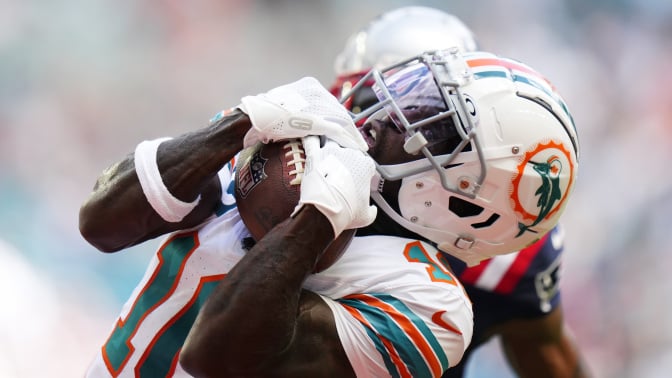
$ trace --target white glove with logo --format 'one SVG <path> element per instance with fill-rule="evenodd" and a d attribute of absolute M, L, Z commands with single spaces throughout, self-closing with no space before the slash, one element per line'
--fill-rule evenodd
<path fill-rule="evenodd" d="M 315 78 L 307 77 L 295 82 L 275 88 L 266 93 L 243 97 L 238 107 L 250 117 L 253 126 L 244 137 L 244 147 L 249 147 L 260 141 L 266 143 L 272 141 L 304 137 L 310 135 L 323 135 L 344 147 L 353 148 L 366 151 L 368 147 L 352 120 L 351 116 L 332 94 L 327 91 Z"/>
<path fill-rule="evenodd" d="M 371 179 L 376 171 L 375 164 L 372 158 L 365 153 L 356 149 L 341 147 L 333 141 L 327 140 L 324 146 L 320 148 L 320 138 L 316 136 L 303 137 L 303 145 L 306 156 L 306 169 L 301 183 L 299 203 L 294 211 L 295 214 L 304 204 L 312 204 L 327 217 L 332 225 L 336 238 L 343 230 L 363 227 L 371 224 L 375 219 L 378 208 L 370 205 L 370 195 Z"/>

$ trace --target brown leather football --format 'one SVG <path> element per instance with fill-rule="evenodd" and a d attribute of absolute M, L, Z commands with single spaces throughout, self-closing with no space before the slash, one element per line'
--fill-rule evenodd
<path fill-rule="evenodd" d="M 299 200 L 301 179 L 304 171 L 305 163 L 305 155 L 301 141 L 297 139 L 281 141 L 265 144 L 259 143 L 241 152 L 239 159 L 236 163 L 235 184 L 235 196 L 240 216 L 255 240 L 260 240 L 270 229 L 290 216 Z M 314 272 L 319 272 L 331 266 L 342 254 L 349 245 L 357 230 L 345 230 L 333 243 L 331 243 L 314 268 Z"/>

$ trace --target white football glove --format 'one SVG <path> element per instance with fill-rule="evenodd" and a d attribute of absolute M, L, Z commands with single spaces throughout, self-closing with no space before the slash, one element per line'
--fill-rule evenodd
<path fill-rule="evenodd" d="M 315 136 L 303 137 L 303 145 L 306 156 L 306 168 L 301 182 L 299 202 L 294 212 L 295 213 L 305 204 L 312 204 L 330 220 L 336 238 L 343 230 L 363 227 L 372 223 L 376 217 L 377 207 L 369 205 L 370 195 L 371 179 L 376 171 L 375 164 L 372 158 L 365 153 L 356 149 L 341 147 L 333 141 L 327 140 L 324 146 L 320 148 L 320 138 Z"/>
<path fill-rule="evenodd" d="M 304 137 L 310 135 L 323 135 L 342 146 L 367 151 L 367 145 L 347 111 L 332 94 L 327 91 L 315 78 L 306 77 L 295 82 L 275 88 L 266 93 L 243 97 L 238 107 L 250 117 L 253 126 L 244 137 L 244 147 L 249 147 L 260 141 L 264 143 L 280 140 Z"/>

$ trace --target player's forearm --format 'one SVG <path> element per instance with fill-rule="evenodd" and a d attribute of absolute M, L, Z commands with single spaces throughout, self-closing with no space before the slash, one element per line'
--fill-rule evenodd
<path fill-rule="evenodd" d="M 175 197 L 186 202 L 192 201 L 201 194 L 206 186 L 216 175 L 243 147 L 243 138 L 251 125 L 247 116 L 238 110 L 234 110 L 231 114 L 223 118 L 206 128 L 194 131 L 164 142 L 159 147 L 157 153 L 157 162 L 164 184 Z"/>
<path fill-rule="evenodd" d="M 329 222 L 311 204 L 303 208 L 296 217 L 279 224 L 251 249 L 211 294 L 201 311 L 181 351 L 181 362 L 187 371 L 196 376 L 208 376 L 213 372 L 239 374 L 259 373 L 259 368 L 278 359 L 291 348 L 290 344 L 298 338 L 296 328 L 302 283 L 312 270 L 319 256 L 333 238 L 333 231 Z"/>
<path fill-rule="evenodd" d="M 508 358 L 517 375 L 522 378 L 530 377 L 530 378 L 543 376 L 546 377 L 569 378 L 585 378 L 590 376 L 575 350 L 567 345 L 563 346 L 547 345 L 536 346 L 536 350 L 531 350 L 527 353 L 523 355 L 513 355 L 507 353 Z"/>
<path fill-rule="evenodd" d="M 210 215 L 221 193 L 216 174 L 242 147 L 243 136 L 250 126 L 248 117 L 241 112 L 235 111 L 228 116 L 205 128 L 162 142 L 156 150 L 155 155 L 149 156 L 146 160 L 155 160 L 159 173 L 157 178 L 163 183 L 171 196 L 186 203 L 193 201 L 200 195 L 201 197 L 197 205 L 180 221 L 168 221 L 158 214 L 149 202 L 139 180 L 134 154 L 130 155 L 104 172 L 99 178 L 92 193 L 80 208 L 80 232 L 91 244 L 104 251 L 115 251 L 144 241 L 164 233 L 196 225 Z"/>

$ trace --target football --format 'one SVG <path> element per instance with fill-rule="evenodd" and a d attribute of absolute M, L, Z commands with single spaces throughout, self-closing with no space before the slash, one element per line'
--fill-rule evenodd
<path fill-rule="evenodd" d="M 305 162 L 305 154 L 300 140 L 294 139 L 265 144 L 259 143 L 246 149 L 240 153 L 235 172 L 235 197 L 240 216 L 254 239 L 259 240 L 272 228 L 290 216 L 299 200 L 301 180 L 304 172 Z M 356 230 L 344 230 L 329 246 L 315 266 L 314 272 L 320 272 L 332 265 L 342 254 L 351 242 Z"/>

